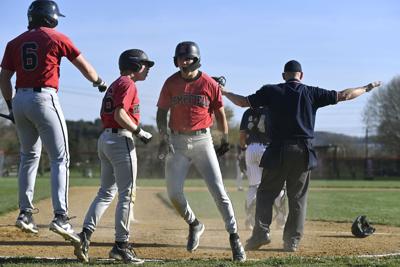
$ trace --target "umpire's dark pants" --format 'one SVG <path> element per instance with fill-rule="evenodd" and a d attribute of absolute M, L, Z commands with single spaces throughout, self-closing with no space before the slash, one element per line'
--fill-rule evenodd
<path fill-rule="evenodd" d="M 299 242 L 302 236 L 306 214 L 308 188 L 310 176 L 310 172 L 307 168 L 308 158 L 308 150 L 305 144 L 294 142 L 287 142 L 282 145 L 281 150 L 279 164 L 272 168 L 264 168 L 261 182 L 258 188 L 256 203 L 256 223 L 252 234 L 261 234 L 268 230 L 272 220 L 273 204 L 276 197 L 277 197 L 286 181 L 289 209 L 288 217 L 285 226 L 283 236 L 284 242 Z"/>

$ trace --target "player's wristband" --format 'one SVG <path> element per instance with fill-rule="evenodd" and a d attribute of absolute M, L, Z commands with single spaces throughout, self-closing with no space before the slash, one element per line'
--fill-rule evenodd
<path fill-rule="evenodd" d="M 93 82 L 93 87 L 97 87 L 103 83 L 103 81 L 98 75 L 98 77 L 97 81 Z"/>
<path fill-rule="evenodd" d="M 6 100 L 6 103 L 9 110 L 12 110 L 12 104 L 11 100 Z"/>
<path fill-rule="evenodd" d="M 136 134 L 140 134 L 138 133 L 142 130 L 141 129 L 138 125 L 137 128 L 134 132 L 133 130 L 133 134 L 138 135 Z"/>

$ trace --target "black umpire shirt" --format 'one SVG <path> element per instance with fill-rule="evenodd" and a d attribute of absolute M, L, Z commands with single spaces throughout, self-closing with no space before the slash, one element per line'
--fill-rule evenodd
<path fill-rule="evenodd" d="M 262 106 L 266 106 L 269 108 L 271 137 L 271 145 L 265 152 L 261 161 L 260 166 L 266 168 L 273 168 L 279 162 L 281 149 L 284 143 L 289 141 L 304 142 L 308 149 L 309 155 L 306 165 L 307 169 L 312 169 L 316 167 L 317 163 L 316 155 L 312 147 L 311 141 L 314 137 L 314 128 L 316 113 L 318 108 L 337 103 L 337 92 L 302 84 L 299 80 L 293 79 L 284 83 L 272 85 L 265 85 L 254 94 L 247 97 L 249 103 L 252 108 L 256 108 Z"/>

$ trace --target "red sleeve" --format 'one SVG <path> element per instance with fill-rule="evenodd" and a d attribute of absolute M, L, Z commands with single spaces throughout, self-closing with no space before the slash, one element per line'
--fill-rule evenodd
<path fill-rule="evenodd" d="M 1 65 L 2 68 L 5 69 L 12 71 L 16 71 L 15 65 L 14 64 L 15 60 L 13 60 L 13 51 L 11 42 L 10 41 L 7 45 L 5 50 L 3 59 Z"/>
<path fill-rule="evenodd" d="M 169 110 L 171 106 L 171 95 L 168 88 L 169 88 L 168 85 L 169 84 L 168 79 L 164 84 L 162 89 L 160 93 L 159 99 L 157 104 L 157 108 L 158 107 L 165 110 Z"/>
<path fill-rule="evenodd" d="M 78 49 L 73 43 L 66 35 L 60 34 L 60 40 L 59 44 L 62 55 L 68 58 L 68 60 L 72 62 L 75 58 L 79 56 L 81 53 Z"/>
<path fill-rule="evenodd" d="M 136 91 L 137 91 L 136 87 L 134 83 L 129 83 L 123 82 L 114 93 L 113 97 L 114 99 L 114 104 L 115 108 L 120 107 L 122 107 L 125 111 L 129 112 L 129 110 L 132 104 L 133 100 L 136 95 Z"/>
<path fill-rule="evenodd" d="M 218 110 L 222 107 L 224 106 L 223 103 L 221 90 L 219 88 L 217 83 L 215 82 L 210 85 L 212 99 L 211 100 L 210 106 L 212 110 Z"/>

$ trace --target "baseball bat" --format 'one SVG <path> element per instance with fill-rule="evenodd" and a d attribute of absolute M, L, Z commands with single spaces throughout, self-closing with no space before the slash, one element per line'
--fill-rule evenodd
<path fill-rule="evenodd" d="M 10 116 L 5 114 L 0 113 L 0 117 L 10 120 L 11 120 Z"/>

